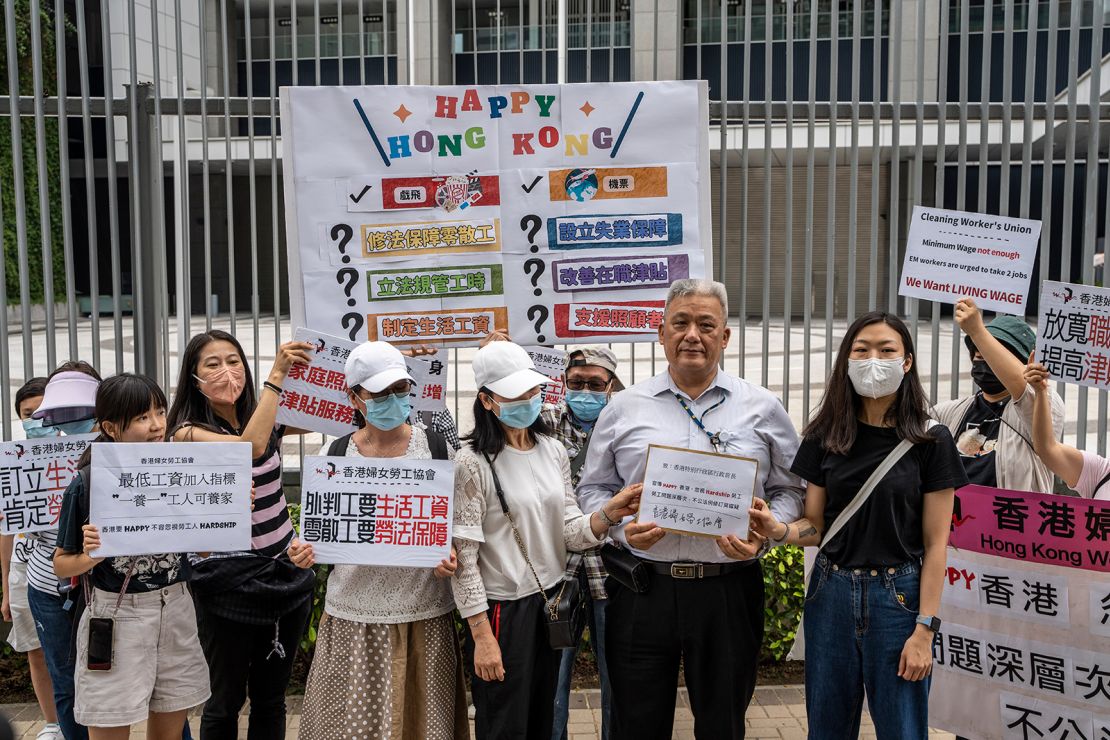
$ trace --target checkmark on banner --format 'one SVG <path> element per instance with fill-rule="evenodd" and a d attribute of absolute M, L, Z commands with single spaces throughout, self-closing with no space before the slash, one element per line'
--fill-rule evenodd
<path fill-rule="evenodd" d="M 527 193 L 531 193 L 535 186 L 540 182 L 542 178 L 541 176 L 537 176 L 530 185 L 521 185 L 522 189 Z"/>
<path fill-rule="evenodd" d="M 357 197 L 353 194 L 349 194 L 349 198 L 356 204 L 360 202 L 360 201 L 371 188 L 370 184 L 363 187 L 363 188 Z"/>

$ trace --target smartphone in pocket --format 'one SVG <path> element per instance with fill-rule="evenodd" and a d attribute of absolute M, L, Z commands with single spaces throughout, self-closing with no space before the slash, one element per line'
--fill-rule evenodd
<path fill-rule="evenodd" d="M 94 618 L 89 619 L 89 631 L 87 663 L 88 670 L 103 671 L 111 670 L 112 664 L 114 621 L 109 618 Z"/>

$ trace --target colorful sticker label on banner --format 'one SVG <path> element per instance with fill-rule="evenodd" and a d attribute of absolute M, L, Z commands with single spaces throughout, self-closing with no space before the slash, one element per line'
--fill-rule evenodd
<path fill-rule="evenodd" d="M 462 296 L 502 295 L 503 291 L 503 267 L 497 263 L 456 267 L 379 270 L 366 271 L 369 300 L 405 300 Z"/>
<path fill-rule="evenodd" d="M 473 342 L 495 332 L 508 333 L 507 312 L 504 307 L 492 307 L 466 310 L 389 313 L 369 314 L 368 321 L 369 339 L 401 343 Z"/>
<path fill-rule="evenodd" d="M 553 289 L 560 293 L 622 289 L 661 288 L 669 286 L 673 281 L 689 277 L 689 257 L 683 254 L 657 256 L 602 257 L 562 260 L 552 261 L 552 275 Z"/>
<path fill-rule="evenodd" d="M 656 334 L 663 320 L 664 301 L 621 303 L 564 303 L 555 305 L 555 321 L 557 336 L 566 338 L 596 336 L 608 334 Z"/>
<path fill-rule="evenodd" d="M 960 489 L 956 494 L 950 543 L 953 547 L 1019 560 L 1106 572 L 1110 572 L 1110 501 L 1091 500 L 970 485 Z"/>
<path fill-rule="evenodd" d="M 557 217 L 547 219 L 547 230 L 550 249 L 559 250 L 617 247 L 648 247 L 681 244 L 683 240 L 682 215 L 674 212 L 636 215 L 594 215 Z"/>
<path fill-rule="evenodd" d="M 366 224 L 361 226 L 363 258 L 396 257 L 412 257 L 429 254 L 444 254 L 478 252 L 495 252 L 500 250 L 500 218 L 491 218 L 483 220 L 459 221 L 416 222 L 396 224 Z"/>
<path fill-rule="evenodd" d="M 432 177 L 411 177 L 383 178 L 381 182 L 384 210 L 438 208 L 448 213 L 461 212 L 473 207 L 500 206 L 499 178 L 493 175 L 481 176 L 472 174 Z"/>
<path fill-rule="evenodd" d="M 643 198 L 668 197 L 667 167 L 647 167 L 617 168 L 602 168 L 562 169 L 548 172 L 549 197 L 552 202 L 568 201 L 575 202 L 627 198 Z"/>

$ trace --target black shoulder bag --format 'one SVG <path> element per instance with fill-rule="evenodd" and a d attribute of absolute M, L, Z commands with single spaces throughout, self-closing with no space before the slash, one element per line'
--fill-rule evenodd
<path fill-rule="evenodd" d="M 586 616 L 584 600 L 582 596 L 578 579 L 563 578 L 558 587 L 551 596 L 547 595 L 531 561 L 526 547 L 508 507 L 499 478 L 488 455 L 482 452 L 491 472 L 497 496 L 503 512 L 510 524 L 517 544 L 536 582 L 540 597 L 544 602 L 544 616 L 550 648 L 558 650 L 577 647 L 577 641 L 583 630 Z"/>

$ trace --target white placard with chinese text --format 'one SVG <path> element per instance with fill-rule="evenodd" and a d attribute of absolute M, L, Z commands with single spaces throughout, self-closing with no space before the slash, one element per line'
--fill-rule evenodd
<path fill-rule="evenodd" d="M 566 394 L 565 380 L 564 376 L 566 368 L 567 352 L 560 349 L 537 346 L 529 346 L 524 348 L 532 359 L 537 371 L 551 378 L 551 382 L 545 384 L 541 389 L 544 404 L 557 405 L 563 402 Z"/>
<path fill-rule="evenodd" d="M 900 295 L 953 304 L 962 298 L 972 298 L 981 309 L 1023 316 L 1040 236 L 1042 222 L 994 215 L 914 206 L 910 224 L 899 290 Z"/>
<path fill-rule="evenodd" d="M 316 562 L 386 566 L 433 567 L 449 556 L 453 510 L 454 463 L 446 460 L 393 458 L 327 457 L 305 457 L 302 482 L 301 540 L 312 544 Z"/>
<path fill-rule="evenodd" d="M 294 334 L 294 341 L 313 344 L 311 365 L 293 364 L 285 381 L 276 419 L 278 424 L 334 436 L 342 436 L 355 430 L 354 417 L 355 411 L 348 400 L 345 370 L 346 359 L 358 344 L 304 328 L 298 328 Z M 262 393 L 271 392 L 263 388 Z"/>
<path fill-rule="evenodd" d="M 1040 299 L 1036 359 L 1044 365 L 1054 379 L 1110 391 L 1110 289 L 1055 281 L 1045 281 L 1042 285 Z"/>
<path fill-rule="evenodd" d="M 90 522 L 100 529 L 101 547 L 92 554 L 95 558 L 173 552 L 223 552 L 249 550 L 251 545 L 251 490 L 252 486 L 251 445 L 245 442 L 201 442 L 195 443 L 97 443 L 93 445 L 90 487 Z"/>
<path fill-rule="evenodd" d="M 742 539 L 748 538 L 749 510 L 752 504 L 758 471 L 758 461 L 748 458 L 650 444 L 638 520 L 653 522 L 662 528 L 688 534 L 716 537 L 732 534 Z"/>
<path fill-rule="evenodd" d="M 432 354 L 405 358 L 409 372 L 415 382 L 410 395 L 410 403 L 414 412 L 440 412 L 446 410 L 447 353 L 441 349 Z"/>
<path fill-rule="evenodd" d="M 97 434 L 50 437 L 0 443 L 0 513 L 4 514 L 0 526 L 0 534 L 43 531 L 56 527 L 60 513 L 62 494 L 76 473 L 77 463 L 90 441 L 96 438 Z"/>

